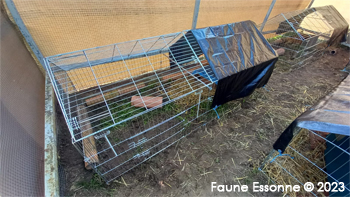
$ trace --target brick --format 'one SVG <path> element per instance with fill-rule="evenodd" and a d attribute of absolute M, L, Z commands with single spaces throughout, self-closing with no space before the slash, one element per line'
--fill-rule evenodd
<path fill-rule="evenodd" d="M 145 102 L 145 104 L 147 108 L 152 108 L 158 106 L 158 108 L 160 108 L 162 107 L 161 103 L 162 105 L 163 98 L 161 97 L 155 97 L 143 96 L 142 99 L 143 99 L 144 103 L 143 103 L 140 96 L 132 96 L 131 101 L 131 105 L 137 107 L 144 107 L 144 104 Z"/>

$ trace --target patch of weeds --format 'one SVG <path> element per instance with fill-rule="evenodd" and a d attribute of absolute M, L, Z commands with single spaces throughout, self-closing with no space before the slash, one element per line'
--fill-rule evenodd
<path fill-rule="evenodd" d="M 178 105 L 177 107 L 176 103 L 172 102 L 162 107 L 161 110 L 165 112 L 169 112 L 176 111 L 178 109 Z"/>
<path fill-rule="evenodd" d="M 135 157 L 135 156 L 143 153 L 144 149 L 144 147 L 140 145 L 136 147 L 135 147 L 133 151 L 134 153 L 133 152 L 133 157 Z"/>
<path fill-rule="evenodd" d="M 131 117 L 137 113 L 139 113 L 145 110 L 144 108 L 139 108 L 132 106 L 130 102 L 126 102 L 128 103 L 122 103 L 120 104 L 114 103 L 110 105 L 111 112 L 112 112 L 115 122 L 118 122 L 126 119 Z"/>
<path fill-rule="evenodd" d="M 250 175 L 254 176 L 258 174 L 259 170 L 256 166 L 250 173 Z"/>
<path fill-rule="evenodd" d="M 248 177 L 244 179 L 245 186 L 246 185 L 251 184 L 253 181 L 251 177 Z"/>
<path fill-rule="evenodd" d="M 192 108 L 186 111 L 185 114 L 185 119 L 192 120 L 195 118 L 196 118 L 197 114 L 197 107 L 192 107 Z"/>
<path fill-rule="evenodd" d="M 257 175 L 259 171 L 257 167 L 254 168 L 249 172 L 246 179 L 244 180 L 245 184 L 250 184 L 254 181 L 252 180 L 256 180 L 256 175 Z"/>
<path fill-rule="evenodd" d="M 77 183 L 77 185 L 86 189 L 100 189 L 104 187 L 105 185 L 102 179 L 96 174 L 95 173 L 93 177 L 92 177 L 90 181 L 81 181 Z"/>
<path fill-rule="evenodd" d="M 185 119 L 183 117 L 179 116 L 178 116 L 175 118 L 181 121 L 185 121 Z"/>
<path fill-rule="evenodd" d="M 270 38 L 267 39 L 268 42 L 272 42 L 279 39 L 283 37 L 283 35 L 277 35 L 277 36 Z"/>
<path fill-rule="evenodd" d="M 148 123 L 148 118 L 147 118 L 143 119 L 144 126 L 145 125 L 149 124 Z"/>
<path fill-rule="evenodd" d="M 114 137 L 116 138 L 113 138 L 113 142 L 116 143 L 120 142 L 121 141 L 118 137 Z"/>
<path fill-rule="evenodd" d="M 132 107 L 130 102 L 124 102 L 122 103 L 117 103 L 109 104 L 109 107 L 112 114 L 115 122 L 119 122 L 128 118 L 132 117 L 132 116 L 145 110 L 144 108 L 137 108 L 133 106 Z M 99 123 L 99 129 L 101 129 L 112 126 L 114 124 L 110 117 L 106 117 L 106 118 L 100 120 Z M 122 123 L 117 125 L 109 129 L 114 130 L 115 130 L 123 128 L 127 126 L 128 126 L 128 124 L 124 122 Z"/>
<path fill-rule="evenodd" d="M 141 153 L 143 148 L 140 146 L 138 146 L 136 150 L 138 152 L 136 153 Z"/>

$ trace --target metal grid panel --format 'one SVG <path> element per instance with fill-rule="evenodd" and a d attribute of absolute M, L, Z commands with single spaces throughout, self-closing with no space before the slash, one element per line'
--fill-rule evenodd
<path fill-rule="evenodd" d="M 59 101 L 72 134 L 75 127 L 74 122 L 77 116 L 77 106 L 87 102 L 92 103 L 88 105 L 94 115 L 86 120 L 78 120 L 80 126 L 84 126 L 84 122 L 90 121 L 97 134 L 99 131 L 109 128 L 101 125 L 108 123 L 114 126 L 140 114 L 146 113 L 154 109 L 137 108 L 131 111 L 130 99 L 134 96 L 141 96 L 141 102 L 145 105 L 143 97 L 159 97 L 163 98 L 163 105 L 171 102 L 204 87 L 209 87 L 206 83 L 194 76 L 191 72 L 197 69 L 203 69 L 210 74 L 211 70 L 203 58 L 199 59 L 196 54 L 201 51 L 193 36 L 186 36 L 184 31 L 179 33 L 162 36 L 90 49 L 46 58 L 47 68 L 54 85 Z M 82 84 L 76 84 L 71 79 L 75 77 L 79 78 L 82 81 L 89 84 L 82 89 Z M 187 38 L 182 40 L 178 47 L 174 49 L 169 48 L 182 37 Z M 184 79 L 186 82 L 176 89 L 170 84 L 182 81 Z M 169 70 L 169 62 L 174 62 L 176 66 Z M 76 140 L 81 139 L 76 136 L 82 134 L 84 129 L 77 134 L 73 135 Z M 103 71 L 105 67 L 112 67 L 113 73 L 110 68 L 107 72 Z M 116 83 L 110 83 L 118 79 L 126 79 Z M 128 115 L 122 116 L 118 115 L 119 114 L 128 111 Z M 75 76 L 67 73 L 75 71 Z M 114 79 L 111 80 L 105 80 L 111 77 Z M 208 80 L 213 80 L 209 76 Z M 103 120 L 103 124 L 99 122 Z"/>
<path fill-rule="evenodd" d="M 340 175 L 337 171 L 345 167 L 350 165 L 350 143 L 349 136 L 345 136 L 332 134 L 304 129 L 300 130 L 300 129 L 286 149 L 284 153 L 289 155 L 279 156 L 278 151 L 273 151 L 259 169 L 270 178 L 276 185 L 300 185 L 301 189 L 300 193 L 286 191 L 283 193 L 293 196 L 305 195 L 307 196 L 312 195 L 314 196 L 329 195 L 328 191 L 324 193 L 316 191 L 319 189 L 318 182 L 336 182 L 339 184 L 350 177 L 349 171 L 345 172 Z M 346 193 L 349 194 L 350 190 L 350 185 L 345 183 L 344 184 L 344 192 L 338 192 L 331 196 L 347 196 Z M 304 192 L 303 185 L 307 182 L 312 182 L 315 187 L 313 191 L 309 192 Z M 339 152 L 336 155 L 335 152 Z"/>
<path fill-rule="evenodd" d="M 123 125 L 113 128 L 109 131 L 95 136 L 98 151 L 90 157 L 85 157 L 86 161 L 93 165 L 97 173 L 104 178 L 107 183 L 113 180 L 123 174 L 172 145 L 198 128 L 207 122 L 208 117 L 215 117 L 215 112 L 209 109 L 210 101 L 206 96 L 207 92 L 206 93 L 195 95 L 195 93 L 176 102 L 172 105 L 165 106 L 164 108 L 155 110 L 153 113 L 144 114 L 132 120 L 127 122 Z M 196 97 L 196 103 L 184 110 L 180 109 L 181 103 L 188 101 L 189 97 Z M 84 155 L 83 145 L 80 141 L 74 144 Z M 98 156 L 99 160 L 98 164 L 94 159 Z"/>
<path fill-rule="evenodd" d="M 282 48 L 286 51 L 284 56 L 280 56 L 280 60 L 284 61 L 293 65 L 302 63 L 313 55 L 327 47 L 327 42 L 330 38 L 335 30 L 340 27 L 346 27 L 347 25 L 334 7 L 328 6 L 317 8 L 312 8 L 285 13 L 280 14 L 268 20 L 263 28 L 262 32 L 267 39 L 276 50 Z"/>

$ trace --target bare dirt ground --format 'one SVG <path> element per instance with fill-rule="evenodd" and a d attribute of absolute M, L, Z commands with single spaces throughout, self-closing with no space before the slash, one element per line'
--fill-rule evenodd
<path fill-rule="evenodd" d="M 267 183 L 267 178 L 257 169 L 261 163 L 272 149 L 272 145 L 277 138 L 292 121 L 309 107 L 326 95 L 344 79 L 347 74 L 341 71 L 348 62 L 350 57 L 349 50 L 345 48 L 338 48 L 336 56 L 326 53 L 322 56 L 313 57 L 307 65 L 292 67 L 288 65 L 278 62 L 266 90 L 262 88 L 257 90 L 249 97 L 237 100 L 229 103 L 229 111 L 218 120 L 216 119 L 211 122 L 204 128 L 193 133 L 185 139 L 115 180 L 111 185 L 105 185 L 102 180 L 90 171 L 84 170 L 83 159 L 71 143 L 70 136 L 60 111 L 58 111 L 58 121 L 61 126 L 59 130 L 59 162 L 65 171 L 61 174 L 64 180 L 61 184 L 64 196 L 198 196 L 281 196 L 281 193 L 252 193 L 252 182 Z M 250 191 L 245 193 L 240 192 L 223 193 L 211 192 L 211 182 L 217 182 L 217 184 L 248 185 Z"/>

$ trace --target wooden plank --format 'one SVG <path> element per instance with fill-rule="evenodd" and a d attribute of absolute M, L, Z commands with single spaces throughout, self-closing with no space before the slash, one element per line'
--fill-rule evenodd
<path fill-rule="evenodd" d="M 182 75 L 181 71 L 168 75 L 162 77 L 162 81 L 173 80 L 171 81 L 182 78 L 183 77 L 183 73 Z M 186 76 L 190 75 L 188 74 L 202 67 L 198 66 L 194 66 L 196 67 L 189 69 L 185 69 L 189 72 L 183 71 L 183 72 L 185 76 Z"/>
<path fill-rule="evenodd" d="M 99 163 L 99 159 L 97 153 L 95 138 L 92 136 L 82 140 L 83 149 L 84 157 L 89 158 L 90 162 L 90 164 L 95 164 Z M 85 120 L 86 121 L 83 126 L 82 124 L 81 126 L 81 130 L 83 131 L 81 135 L 84 137 L 93 133 L 93 131 L 91 125 L 89 121 L 87 121 L 88 117 L 88 115 L 86 107 L 83 105 L 79 105 L 77 108 L 79 121 Z M 91 170 L 92 168 L 88 163 L 84 161 L 85 163 L 85 167 L 87 170 Z"/>
<path fill-rule="evenodd" d="M 136 89 L 135 85 L 131 85 L 118 89 L 118 92 L 120 95 L 132 92 L 132 91 L 136 91 Z M 138 89 L 140 89 L 146 86 L 145 85 L 144 83 L 138 83 L 136 84 Z"/>
<path fill-rule="evenodd" d="M 85 101 L 88 106 L 91 105 L 103 102 L 104 101 L 103 98 L 102 94 L 86 99 Z M 114 90 L 104 93 L 105 98 L 106 100 L 110 99 L 119 95 L 119 94 L 118 90 Z"/>
<path fill-rule="evenodd" d="M 147 108 L 151 108 L 156 107 L 160 108 L 162 107 L 161 103 L 162 105 L 163 98 L 161 97 L 155 97 L 143 96 L 141 101 L 141 97 L 139 96 L 133 96 L 131 100 L 131 105 L 137 107 L 144 107 L 144 103 L 145 103 L 145 104 Z M 142 100 L 143 100 L 145 102 L 143 103 Z"/>
<path fill-rule="evenodd" d="M 108 91 L 104 93 L 104 96 L 106 100 L 111 99 L 119 95 L 120 95 L 132 92 L 132 91 L 136 91 L 136 87 L 134 85 L 130 85 L 125 87 Z M 87 99 L 86 98 L 85 102 L 88 106 L 99 103 L 104 102 L 103 97 L 101 94 Z M 137 85 L 138 89 L 145 87 L 145 84 L 143 83 L 138 83 Z"/>

